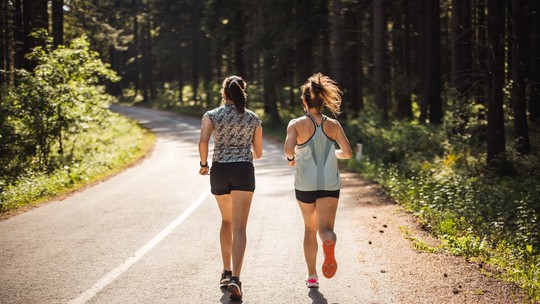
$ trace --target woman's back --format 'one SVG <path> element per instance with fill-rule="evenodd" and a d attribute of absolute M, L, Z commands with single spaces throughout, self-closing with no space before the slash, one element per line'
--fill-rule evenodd
<path fill-rule="evenodd" d="M 253 157 L 251 149 L 254 134 L 256 129 L 261 126 L 261 122 L 257 115 L 251 111 L 247 110 L 243 113 L 238 113 L 234 105 L 227 105 L 227 104 L 205 113 L 204 117 L 208 117 L 212 122 L 214 126 L 213 134 L 215 143 L 214 147 L 213 162 L 226 162 L 253 161 Z"/>
<path fill-rule="evenodd" d="M 331 128 L 331 124 L 326 116 L 322 116 L 319 124 L 314 117 L 308 114 L 305 118 L 299 119 L 297 130 L 299 134 L 295 150 L 297 171 L 295 177 L 295 188 L 302 191 L 314 191 L 319 190 L 330 191 L 339 190 L 341 186 L 335 151 L 335 143 L 334 139 L 328 136 L 327 132 Z"/>

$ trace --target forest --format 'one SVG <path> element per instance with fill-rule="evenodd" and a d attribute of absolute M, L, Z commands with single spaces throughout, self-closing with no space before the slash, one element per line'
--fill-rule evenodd
<path fill-rule="evenodd" d="M 62 139 L 104 107 L 103 103 L 83 104 L 74 112 L 64 91 L 53 89 L 74 76 L 91 80 L 89 86 L 103 88 L 91 93 L 92 99 L 109 98 L 131 104 L 155 107 L 199 115 L 221 103 L 219 88 L 224 77 L 233 74 L 242 76 L 248 83 L 249 106 L 263 117 L 265 129 L 280 134 L 290 118 L 302 112 L 298 87 L 313 73 L 321 72 L 336 80 L 344 92 L 341 121 L 353 145 L 362 141 L 364 153 L 362 161 L 351 160 L 347 165 L 381 184 L 389 194 L 417 215 L 428 230 L 444 239 L 445 249 L 461 255 L 480 257 L 506 272 L 503 276 L 527 289 L 532 298 L 540 299 L 540 223 L 540 132 L 540 2 L 533 0 L 322 0 L 177 0 L 1 0 L 0 61 L 0 194 L 7 185 L 16 184 L 19 176 L 30 169 L 45 171 L 62 164 L 52 148 L 62 145 Z M 77 72 L 66 68 L 87 63 L 86 68 Z M 42 93 L 35 93 L 37 76 L 44 88 Z M 72 51 L 74 55 L 61 57 L 57 50 Z M 58 64 L 42 71 L 52 60 Z M 66 71 L 57 78 L 55 71 Z"/>

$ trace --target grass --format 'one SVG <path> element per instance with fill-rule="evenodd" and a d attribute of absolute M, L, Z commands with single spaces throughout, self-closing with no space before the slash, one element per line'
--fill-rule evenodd
<path fill-rule="evenodd" d="M 0 200 L 3 218 L 23 209 L 38 205 L 55 197 L 67 194 L 115 174 L 130 166 L 146 154 L 152 147 L 155 139 L 154 134 L 142 128 L 135 122 L 119 115 L 112 113 L 103 126 L 92 126 L 85 132 L 68 139 L 65 145 L 71 147 L 70 160 L 65 160 L 65 165 L 60 169 L 48 174 L 44 173 L 29 173 L 19 179 L 17 183 L 9 186 L 1 193 Z"/>

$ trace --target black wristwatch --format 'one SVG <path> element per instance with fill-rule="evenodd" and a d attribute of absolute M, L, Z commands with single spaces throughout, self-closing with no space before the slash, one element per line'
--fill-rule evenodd
<path fill-rule="evenodd" d="M 292 158 L 290 158 L 286 157 L 288 162 L 290 162 L 294 160 L 295 160 L 295 156 L 294 154 Z"/>
<path fill-rule="evenodd" d="M 207 162 L 204 166 L 200 160 L 200 166 L 201 168 L 205 168 L 208 167 L 208 163 Z"/>

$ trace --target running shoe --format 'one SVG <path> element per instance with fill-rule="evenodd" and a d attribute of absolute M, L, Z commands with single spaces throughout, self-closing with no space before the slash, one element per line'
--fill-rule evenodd
<path fill-rule="evenodd" d="M 233 300 L 241 300 L 242 298 L 241 283 L 238 278 L 239 277 L 231 277 L 230 282 L 228 285 L 228 290 L 230 294 L 230 299 Z"/>
<path fill-rule="evenodd" d="M 323 243 L 323 249 L 325 257 L 324 264 L 323 262 L 322 269 L 323 275 L 327 278 L 332 278 L 335 274 L 337 270 L 337 263 L 335 259 L 334 253 L 335 245 L 334 241 L 330 240 L 325 240 Z"/>
<path fill-rule="evenodd" d="M 227 287 L 229 283 L 232 276 L 232 271 L 226 270 L 225 269 L 221 275 L 220 284 L 220 288 L 223 287 Z"/>
<path fill-rule="evenodd" d="M 319 286 L 318 278 L 317 274 L 312 274 L 307 277 L 305 281 L 308 288 L 318 288 Z"/>

